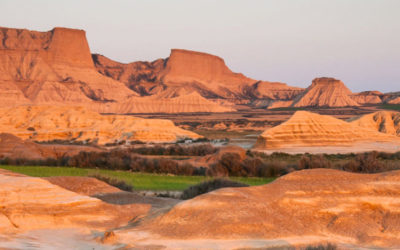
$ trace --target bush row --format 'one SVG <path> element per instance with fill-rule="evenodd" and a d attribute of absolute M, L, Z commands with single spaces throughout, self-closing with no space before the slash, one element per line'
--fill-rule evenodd
<path fill-rule="evenodd" d="M 258 153 L 253 153 L 249 152 L 244 159 L 235 153 L 226 153 L 221 156 L 219 160 L 208 166 L 199 167 L 194 166 L 187 162 L 171 159 L 163 158 L 154 158 L 138 155 L 136 150 L 128 149 L 118 149 L 107 152 L 83 152 L 71 157 L 62 156 L 56 159 L 50 158 L 43 160 L 13 159 L 5 158 L 0 160 L 0 164 L 7 165 L 30 165 L 53 166 L 64 166 L 118 170 L 153 173 L 163 174 L 186 175 L 204 175 L 216 177 L 234 176 L 253 177 L 276 177 L 284 175 L 295 170 L 319 168 L 328 168 L 360 173 L 374 173 L 400 169 L 400 153 L 391 154 L 374 152 L 358 154 L 334 155 L 314 155 L 306 154 L 293 156 L 280 153 L 279 154 L 265 155 Z M 185 149 L 184 153 L 192 152 L 197 152 L 197 154 L 203 154 L 207 151 L 198 147 L 195 149 Z M 170 154 L 175 150 L 179 151 L 178 147 L 172 147 L 175 149 L 166 149 L 163 153 Z M 148 149 L 144 149 L 140 152 L 154 152 Z"/>

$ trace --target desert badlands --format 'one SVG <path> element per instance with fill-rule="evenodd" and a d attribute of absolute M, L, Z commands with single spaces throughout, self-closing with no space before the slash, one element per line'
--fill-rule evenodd
<path fill-rule="evenodd" d="M 316 77 L 306 89 L 279 82 L 256 80 L 232 71 L 220 57 L 206 53 L 172 48 L 169 56 L 149 62 L 143 61 L 121 63 L 90 51 L 85 31 L 58 27 L 46 32 L 2 27 L 0 33 L 0 158 L 0 249 L 400 249 L 400 111 L 400 92 L 383 93 L 375 90 L 354 93 L 340 80 L 330 77 Z"/>

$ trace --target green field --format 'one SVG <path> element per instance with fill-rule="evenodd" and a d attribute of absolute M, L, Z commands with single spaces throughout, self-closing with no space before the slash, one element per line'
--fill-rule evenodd
<path fill-rule="evenodd" d="M 211 178 L 202 176 L 181 176 L 154 174 L 119 171 L 94 169 L 90 169 L 66 167 L 53 167 L 31 166 L 5 166 L 1 165 L 0 168 L 23 174 L 30 176 L 39 177 L 62 176 L 86 176 L 94 174 L 99 174 L 115 178 L 121 180 L 123 180 L 127 183 L 133 186 L 135 190 L 183 190 L 188 187 Z M 231 177 L 230 179 L 251 185 L 260 185 L 268 183 L 274 180 L 276 178 L 261 178 L 253 177 L 249 178 L 245 177 Z"/>
<path fill-rule="evenodd" d="M 382 104 L 384 105 L 380 105 L 379 108 L 383 109 L 390 110 L 400 111 L 400 104 Z"/>

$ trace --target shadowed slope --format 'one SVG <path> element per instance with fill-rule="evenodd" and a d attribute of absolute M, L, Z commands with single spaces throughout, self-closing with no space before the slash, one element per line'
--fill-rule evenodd
<path fill-rule="evenodd" d="M 384 133 L 393 135 L 400 136 L 400 112 L 380 111 L 377 112 L 359 117 L 351 121 L 351 123 L 355 124 L 361 127 L 366 128 Z"/>

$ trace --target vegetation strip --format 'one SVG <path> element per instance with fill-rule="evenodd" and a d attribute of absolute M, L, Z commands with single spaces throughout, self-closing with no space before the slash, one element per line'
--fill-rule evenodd
<path fill-rule="evenodd" d="M 181 176 L 143 173 L 122 171 L 95 169 L 64 167 L 27 166 L 6 166 L 0 165 L 0 168 L 23 174 L 30 176 L 39 177 L 64 176 L 88 176 L 98 174 L 125 181 L 127 183 L 133 186 L 135 190 L 183 190 L 191 186 L 207 180 L 211 180 L 213 178 L 202 176 Z M 266 184 L 273 181 L 276 178 L 240 177 L 231 177 L 228 179 L 247 184 L 252 186 Z"/>

